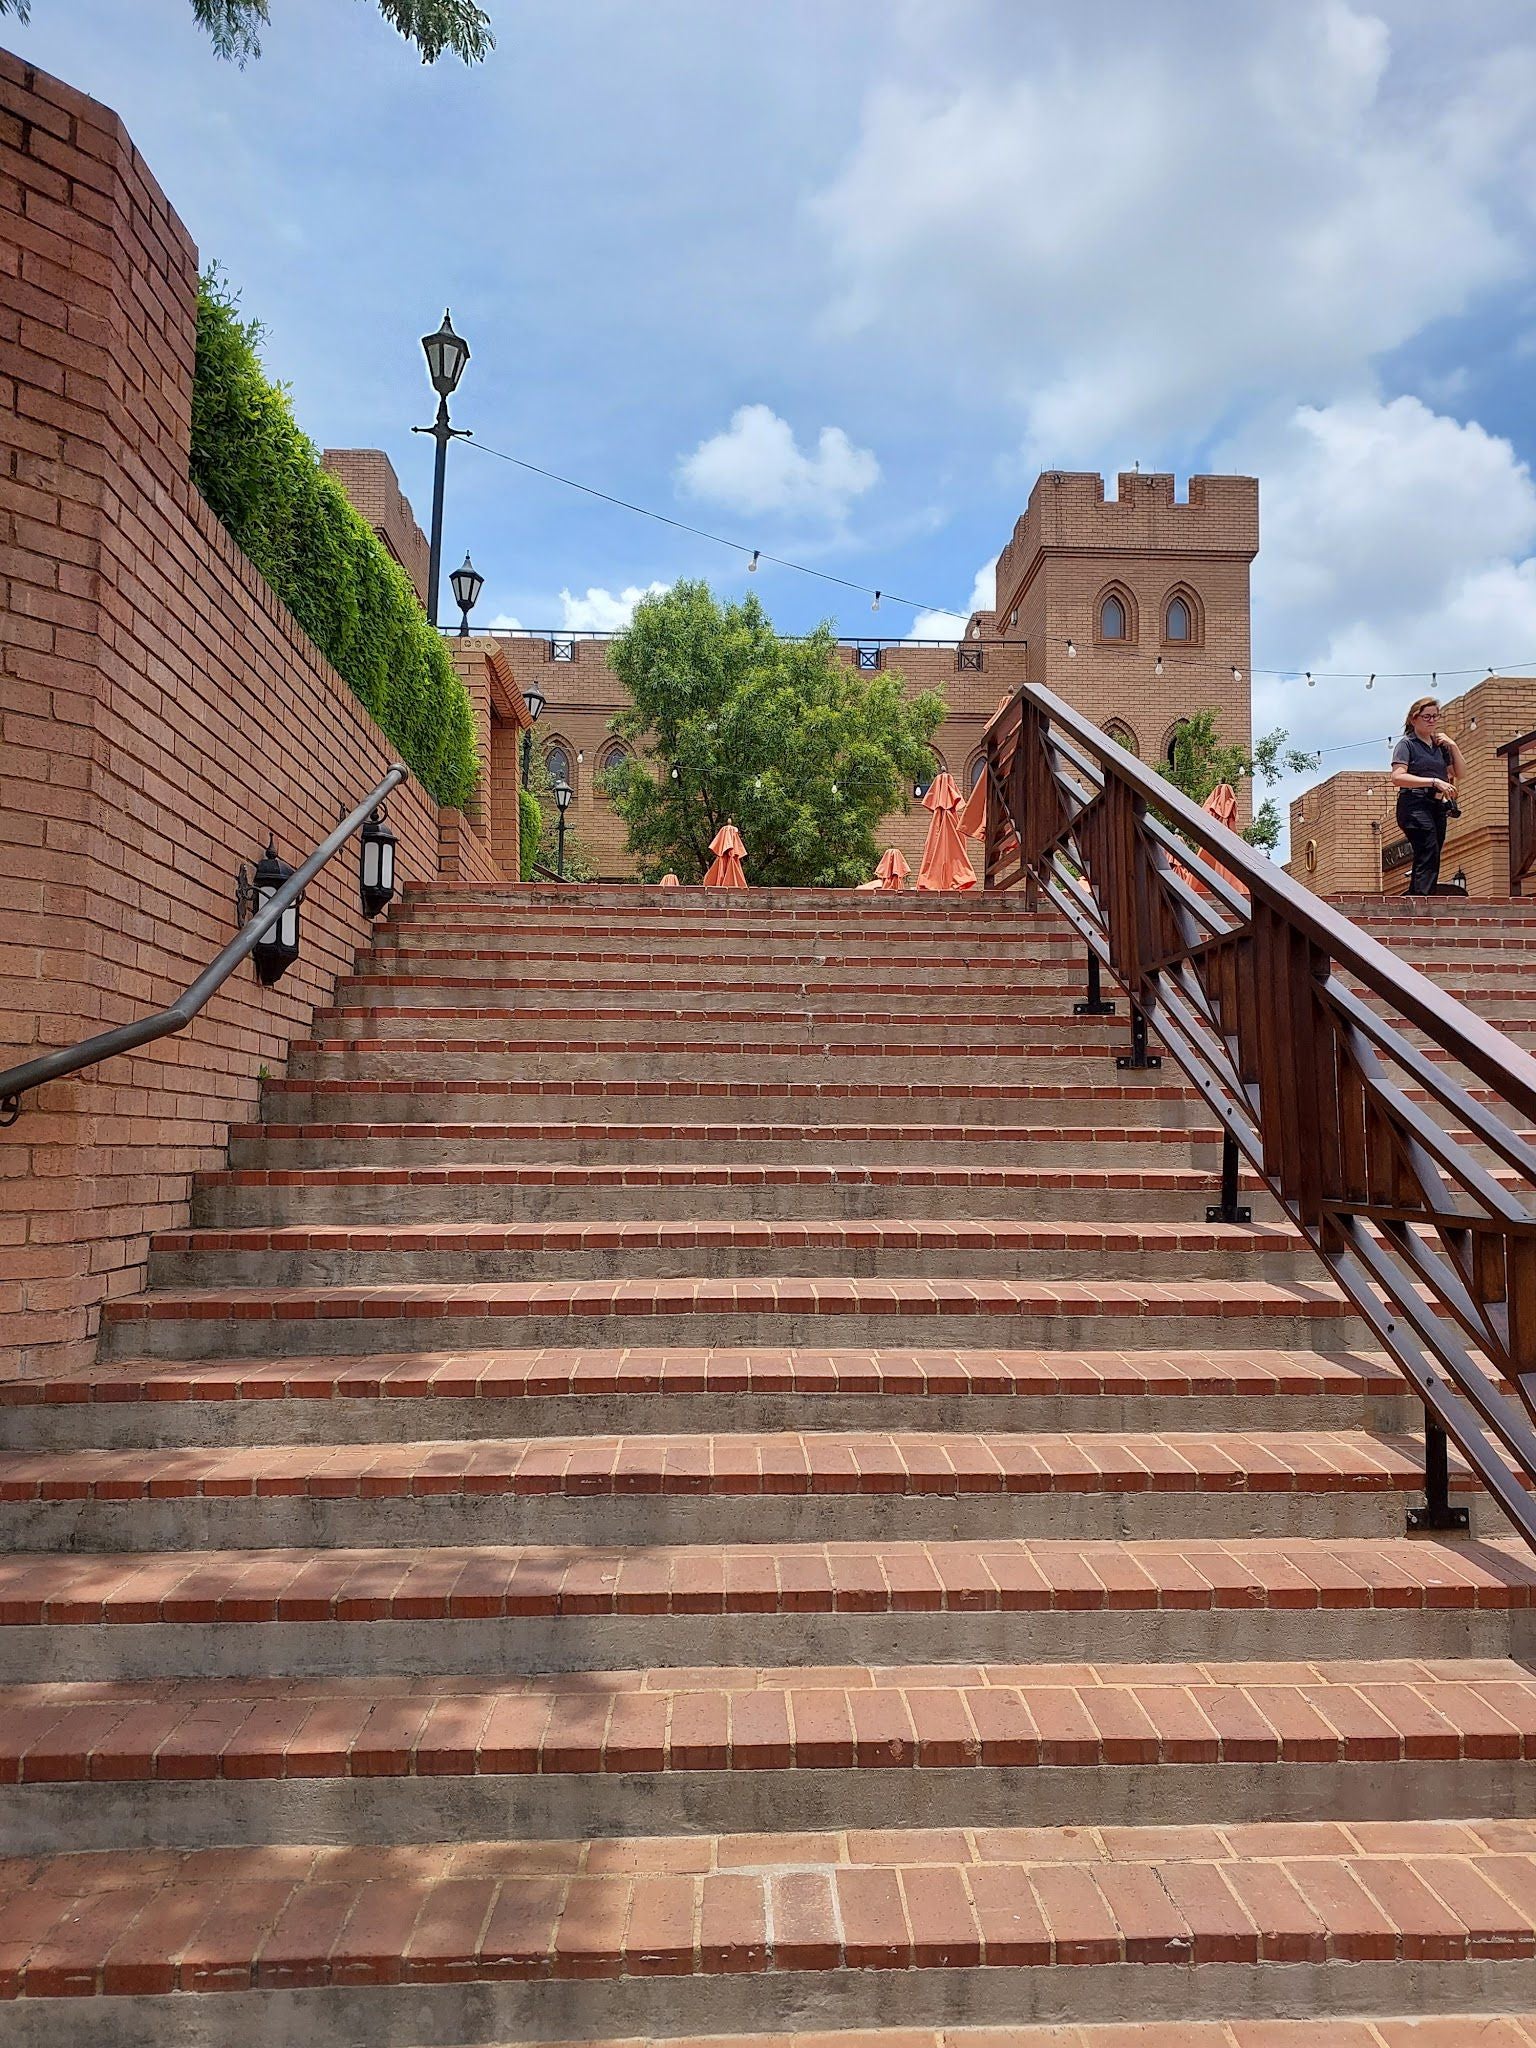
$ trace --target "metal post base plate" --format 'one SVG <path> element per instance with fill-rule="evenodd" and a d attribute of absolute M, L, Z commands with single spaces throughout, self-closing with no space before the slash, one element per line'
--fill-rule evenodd
<path fill-rule="evenodd" d="M 1252 1223 L 1252 1209 L 1248 1206 L 1234 1206 L 1230 1210 L 1221 1204 L 1207 1206 L 1204 1219 L 1209 1223 L 1224 1223 L 1247 1224 Z"/>
<path fill-rule="evenodd" d="M 1469 1528 L 1469 1511 L 1465 1508 L 1448 1507 L 1443 1509 L 1434 1509 L 1427 1506 L 1408 1510 L 1406 1518 L 1407 1533 L 1456 1532 L 1466 1533 Z"/>

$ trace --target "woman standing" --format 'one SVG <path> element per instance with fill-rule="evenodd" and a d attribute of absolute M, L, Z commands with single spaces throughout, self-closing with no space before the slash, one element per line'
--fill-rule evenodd
<path fill-rule="evenodd" d="M 1409 706 L 1402 736 L 1392 754 L 1391 779 L 1399 792 L 1396 805 L 1397 822 L 1413 849 L 1412 871 L 1407 893 L 1416 897 L 1434 894 L 1449 817 L 1460 814 L 1456 806 L 1456 785 L 1465 768 L 1456 743 L 1440 733 L 1441 707 L 1436 697 L 1422 697 Z"/>

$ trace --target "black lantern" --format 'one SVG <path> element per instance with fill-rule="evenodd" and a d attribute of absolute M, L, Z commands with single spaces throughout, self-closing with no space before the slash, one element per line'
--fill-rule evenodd
<path fill-rule="evenodd" d="M 293 902 L 255 944 L 251 956 L 261 985 L 272 987 L 298 957 L 300 949 L 298 901 Z M 265 853 L 258 863 L 248 885 L 244 868 L 240 871 L 237 900 L 242 912 L 248 907 L 253 916 L 258 916 L 296 871 L 276 854 L 274 843 L 270 839 Z"/>
<path fill-rule="evenodd" d="M 376 916 L 388 906 L 395 892 L 396 837 L 386 822 L 384 808 L 380 806 L 374 810 L 364 825 L 360 837 L 359 870 L 359 890 L 362 909 L 365 916 Z"/>
<path fill-rule="evenodd" d="M 1463 894 L 1467 894 L 1468 880 L 1464 868 L 1458 868 L 1452 878 L 1452 887 Z"/>
<path fill-rule="evenodd" d="M 524 731 L 522 747 L 521 780 L 524 789 L 529 786 L 531 767 L 532 739 L 532 724 L 537 722 L 546 704 L 545 697 L 535 682 L 522 693 L 531 723 Z"/>
<path fill-rule="evenodd" d="M 422 338 L 422 345 L 427 361 L 430 379 L 435 390 L 445 399 L 455 392 L 470 357 L 469 344 L 452 329 L 450 313 L 446 309 L 440 330 Z"/>
<path fill-rule="evenodd" d="M 555 781 L 553 791 L 558 810 L 557 829 L 557 875 L 560 880 L 564 880 L 564 857 L 566 826 L 566 813 L 574 794 L 573 788 L 563 776 Z"/>
<path fill-rule="evenodd" d="M 450 580 L 455 602 L 461 611 L 460 637 L 467 637 L 469 630 L 469 615 L 477 603 L 483 587 L 484 579 L 474 567 L 467 552 L 463 565 L 452 573 Z"/>

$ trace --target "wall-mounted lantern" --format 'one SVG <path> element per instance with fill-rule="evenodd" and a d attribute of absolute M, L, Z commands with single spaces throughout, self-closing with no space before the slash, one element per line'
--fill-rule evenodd
<path fill-rule="evenodd" d="M 385 809 L 381 806 L 375 809 L 363 826 L 360 836 L 359 865 L 359 893 L 363 913 L 371 918 L 386 909 L 395 894 L 396 837 L 385 820 Z"/>
<path fill-rule="evenodd" d="M 259 980 L 263 986 L 273 986 L 298 957 L 300 949 L 299 905 L 295 900 L 255 944 L 251 957 Z M 250 877 L 242 864 L 237 877 L 236 901 L 237 921 L 243 926 L 262 911 L 294 873 L 294 869 L 277 855 L 272 840 Z"/>

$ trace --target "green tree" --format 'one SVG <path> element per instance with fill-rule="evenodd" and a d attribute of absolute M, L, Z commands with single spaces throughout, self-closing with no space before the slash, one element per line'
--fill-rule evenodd
<path fill-rule="evenodd" d="M 468 63 L 481 61 L 494 45 L 489 16 L 472 0 L 375 0 L 380 12 L 421 54 L 424 62 L 431 63 L 446 51 L 452 51 Z M 207 30 L 217 53 L 240 64 L 260 55 L 259 29 L 269 23 L 268 0 L 189 0 L 197 21 Z M 0 16 L 9 13 L 26 22 L 31 16 L 32 0 L 0 0 Z"/>
<path fill-rule="evenodd" d="M 1174 736 L 1172 761 L 1159 771 L 1196 804 L 1202 803 L 1221 782 L 1236 786 L 1245 779 L 1272 784 L 1284 773 L 1303 773 L 1317 768 L 1321 756 L 1290 747 L 1288 732 L 1279 728 L 1257 739 L 1251 753 L 1240 745 L 1223 743 L 1216 734 L 1216 712 L 1209 708 L 1181 722 Z M 1281 819 L 1274 799 L 1266 795 L 1242 838 L 1268 852 L 1274 852 L 1280 839 Z"/>
<path fill-rule="evenodd" d="M 874 830 L 885 815 L 908 806 L 912 782 L 932 765 L 928 741 L 945 715 L 943 699 L 932 692 L 908 701 L 900 672 L 852 670 L 837 659 L 834 636 L 825 624 L 803 641 L 779 637 L 755 596 L 722 606 L 704 582 L 680 582 L 665 594 L 642 601 L 630 626 L 614 643 L 608 657 L 631 702 L 611 727 L 638 750 L 603 778 L 610 801 L 627 826 L 629 849 L 644 880 L 674 869 L 684 882 L 699 881 L 710 860 L 709 843 L 721 824 L 733 820 L 745 838 L 747 879 L 754 884 L 849 886 L 868 879 L 879 855 Z"/>
<path fill-rule="evenodd" d="M 532 854 L 525 857 L 522 875 L 523 880 L 546 879 L 533 874 L 533 861 L 555 875 L 559 840 L 559 813 L 554 794 L 554 783 L 541 747 L 536 744 L 531 752 L 529 786 L 521 795 L 532 800 L 532 812 L 520 808 L 520 827 L 526 833 L 535 817 L 538 821 Z M 597 871 L 596 862 L 574 822 L 575 809 L 568 810 L 565 840 L 564 879 L 572 881 L 593 880 Z"/>

